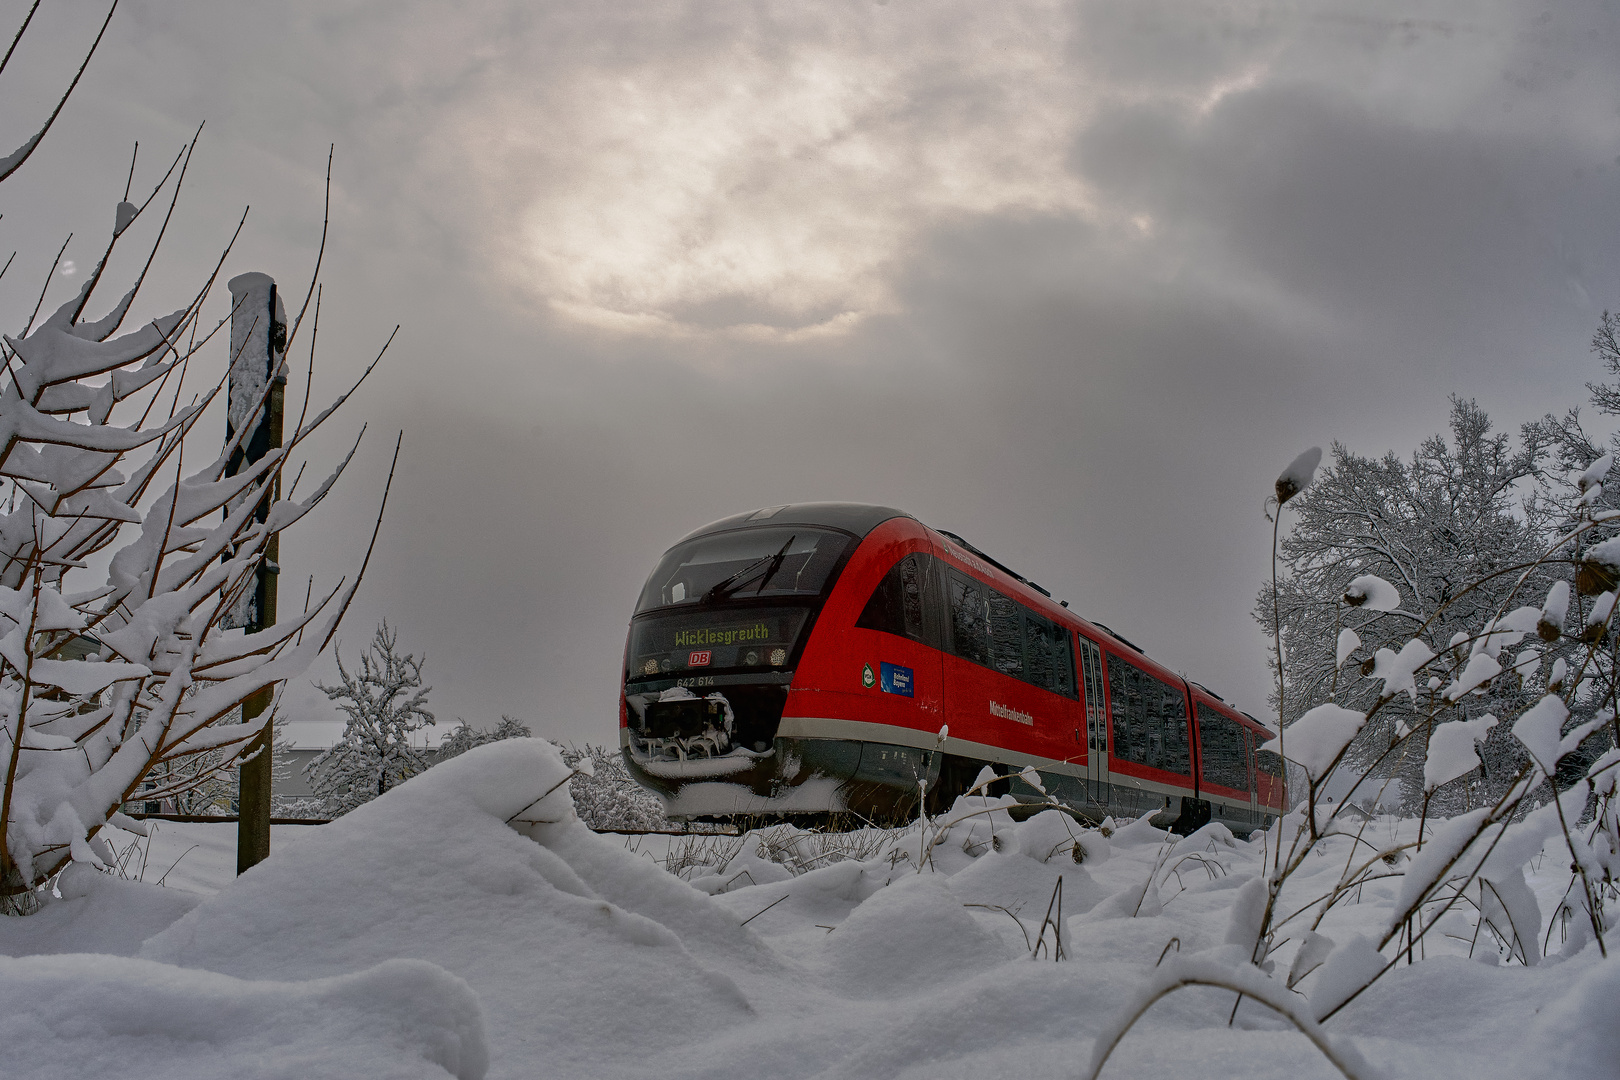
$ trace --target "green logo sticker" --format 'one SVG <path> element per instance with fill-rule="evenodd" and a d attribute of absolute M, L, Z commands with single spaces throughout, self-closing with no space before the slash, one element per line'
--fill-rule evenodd
<path fill-rule="evenodd" d="M 874 687 L 876 683 L 876 677 L 870 664 L 865 664 L 862 671 L 861 680 L 864 687 L 869 689 Z"/>

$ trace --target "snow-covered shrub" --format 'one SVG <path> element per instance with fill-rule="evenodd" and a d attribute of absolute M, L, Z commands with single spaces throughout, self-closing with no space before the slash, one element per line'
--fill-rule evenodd
<path fill-rule="evenodd" d="M 1266 857 L 1235 886 L 1226 956 L 1178 960 L 1157 973 L 1098 1046 L 1089 1076 L 1096 1077 L 1115 1042 L 1156 999 L 1184 985 L 1221 986 L 1263 1003 L 1292 1022 L 1348 1077 L 1368 1071 L 1352 1045 L 1321 1027 L 1398 964 L 1421 962 L 1427 940 L 1439 941 L 1462 912 L 1472 912 L 1474 940 L 1494 936 L 1505 959 L 1528 966 L 1539 963 L 1557 925 L 1566 957 L 1592 941 L 1606 955 L 1612 908 L 1620 899 L 1620 826 L 1614 806 L 1620 751 L 1610 748 L 1576 770 L 1568 764 L 1593 735 L 1620 724 L 1620 706 L 1605 717 L 1592 708 L 1589 677 L 1613 674 L 1614 589 L 1620 574 L 1620 540 L 1588 541 L 1620 524 L 1620 509 L 1599 509 L 1602 483 L 1615 459 L 1605 454 L 1586 466 L 1559 508 L 1547 512 L 1566 526 L 1508 568 L 1488 560 L 1400 640 L 1376 651 L 1362 670 L 1331 683 L 1325 699 L 1283 727 L 1272 745 L 1303 774 L 1303 800 L 1259 837 Z M 1389 783 L 1392 762 L 1410 750 L 1419 754 L 1423 816 L 1410 838 L 1372 828 L 1373 818 L 1356 809 L 1356 795 Z M 1515 740 L 1520 762 L 1476 807 L 1426 827 L 1434 791 L 1481 769 L 1480 744 L 1498 728 Z M 1527 683 L 1535 653 L 1520 652 L 1529 639 L 1565 649 L 1518 708 L 1469 718 L 1454 706 L 1504 680 Z M 1394 878 L 1393 900 L 1373 933 L 1335 941 L 1320 932 L 1324 920 L 1337 906 L 1358 903 L 1365 885 Z M 1526 879 L 1527 866 L 1545 852 L 1571 867 L 1569 886 L 1549 923 Z M 1500 575 L 1507 587 L 1492 586 L 1493 604 L 1475 614 L 1439 649 L 1423 640 L 1434 624 Z M 1394 583 L 1363 573 L 1349 595 L 1352 605 L 1399 611 L 1408 594 Z M 1359 760 L 1351 754 L 1358 738 L 1399 701 L 1409 712 Z M 1279 702 L 1290 702 L 1281 618 L 1274 616 Z M 1290 940 L 1299 944 L 1286 971 L 1271 956 Z M 1322 856 L 1345 837 L 1354 839 L 1349 851 L 1325 865 Z M 1312 878 L 1310 887 L 1287 890 L 1295 877 Z M 1306 1001 L 1292 992 L 1310 976 Z M 1309 477 L 1289 490 L 1290 499 L 1310 485 Z M 1576 619 L 1567 619 L 1571 592 L 1576 596 Z M 1279 522 L 1285 498 L 1273 503 Z"/>
<path fill-rule="evenodd" d="M 110 257 L 167 185 L 172 210 L 194 143 L 186 147 L 143 202 L 118 201 L 103 253 L 75 294 L 3 341 L 0 381 L 0 805 L 0 911 L 31 911 L 35 889 L 72 861 L 104 867 L 112 851 L 97 834 L 109 820 L 132 824 L 117 811 L 126 800 L 170 800 L 207 785 L 261 732 L 263 720 L 233 723 L 232 714 L 246 697 L 302 673 L 329 642 L 359 578 L 318 599 L 302 613 L 255 634 L 226 633 L 222 617 L 252 588 L 270 537 L 293 526 L 328 493 L 343 465 L 300 497 L 280 494 L 283 470 L 304 439 L 331 415 L 335 405 L 293 430 L 283 445 L 228 476 L 232 455 L 263 413 L 271 388 L 238 403 L 246 421 L 222 449 L 212 431 L 190 438 L 224 387 L 227 350 L 213 339 L 231 315 L 205 326 L 202 312 L 219 281 L 217 267 L 179 308 L 125 331 L 144 275 L 97 317 L 89 316 Z M 277 352 L 257 361 L 281 363 L 298 338 L 303 315 L 271 329 Z M 29 160 L 50 121 L 0 164 L 1 181 Z M 69 640 L 92 646 L 85 659 L 58 658 Z M 182 391 L 187 374 L 201 393 L 188 403 Z"/>
<path fill-rule="evenodd" d="M 588 743 L 583 747 L 555 743 L 565 762 L 575 771 L 568 785 L 577 816 L 590 828 L 601 831 L 673 830 L 677 826 L 667 818 L 661 800 L 629 776 L 620 751 Z M 509 716 L 504 716 L 494 730 L 474 729 L 464 721 L 440 743 L 436 753 L 435 764 L 441 764 L 477 746 L 507 739 L 532 737 L 531 727 Z"/>
<path fill-rule="evenodd" d="M 1568 529 L 1559 509 L 1531 482 L 1545 472 L 1551 438 L 1533 430 L 1515 447 L 1474 402 L 1452 399 L 1449 439 L 1438 434 L 1425 439 L 1407 461 L 1392 454 L 1368 458 L 1335 443 L 1328 466 L 1289 505 L 1296 523 L 1281 539 L 1275 614 L 1286 660 L 1285 701 L 1273 702 L 1287 725 L 1327 701 L 1365 712 L 1377 701 L 1382 683 L 1366 678 L 1382 649 L 1398 652 L 1414 637 L 1431 653 L 1458 656 L 1459 643 L 1497 615 L 1510 595 L 1544 595 L 1557 577 L 1555 564 L 1539 560 L 1549 541 Z M 1552 634 L 1551 641 L 1530 632 L 1508 656 L 1490 659 L 1513 677 L 1488 679 L 1470 692 L 1447 701 L 1442 686 L 1423 684 L 1387 703 L 1354 740 L 1349 758 L 1358 769 L 1381 755 L 1401 728 L 1419 729 L 1406 752 L 1385 763 L 1399 781 L 1388 794 L 1415 813 L 1427 793 L 1441 813 L 1459 812 L 1501 796 L 1526 758 L 1507 727 L 1500 724 L 1483 739 L 1482 768 L 1426 793 L 1423 777 L 1431 714 L 1438 722 L 1517 714 L 1545 692 L 1545 675 L 1557 658 L 1573 664 L 1585 648 L 1577 636 Z M 1253 614 L 1272 633 L 1274 595 L 1269 581 L 1260 591 Z M 1605 684 L 1612 682 L 1612 664 L 1600 658 Z"/>
<path fill-rule="evenodd" d="M 412 743 L 412 734 L 437 721 L 424 705 L 431 687 L 422 687 L 421 668 L 424 661 L 396 651 L 397 634 L 384 622 L 378 626 L 369 649 L 360 656 L 360 668 L 350 672 L 337 654 L 340 682 L 336 685 L 315 684 L 347 715 L 346 725 L 339 742 L 312 760 L 304 769 L 314 791 L 331 815 L 337 816 L 356 808 L 433 764 L 425 749 Z"/>
<path fill-rule="evenodd" d="M 808 830 L 783 822 L 735 835 L 693 833 L 671 844 L 661 862 L 667 871 L 714 895 L 733 889 L 784 880 L 839 863 L 881 863 L 892 869 L 911 862 L 919 846 L 918 823 L 892 828 L 866 826 L 848 830 Z"/>
<path fill-rule="evenodd" d="M 233 762 L 236 755 L 231 749 L 217 749 L 178 760 L 159 763 L 142 783 L 142 791 L 168 790 L 173 793 L 162 799 L 147 799 L 138 791 L 126 808 L 136 812 L 149 812 L 226 817 L 236 812 L 237 776 Z"/>
<path fill-rule="evenodd" d="M 576 813 L 593 830 L 661 830 L 673 828 L 659 799 L 629 775 L 619 750 L 588 744 L 583 748 L 568 746 L 562 748 L 564 761 L 578 771 L 569 783 Z M 578 769 L 582 760 L 589 762 L 588 771 Z"/>
<path fill-rule="evenodd" d="M 435 764 L 441 763 L 485 743 L 514 738 L 532 738 L 532 728 L 509 716 L 503 715 L 495 729 L 489 730 L 474 729 L 464 721 L 438 744 L 435 753 Z"/>
<path fill-rule="evenodd" d="M 240 762 L 235 749 L 217 749 L 174 761 L 163 761 L 149 773 L 135 797 L 125 804 L 124 813 L 153 813 L 229 817 L 238 813 L 239 773 Z M 284 785 L 292 776 L 291 744 L 286 738 L 284 725 L 273 728 L 272 787 Z M 323 816 L 324 804 L 319 800 L 273 794 L 271 811 L 273 816 L 302 817 Z M 175 793 L 161 799 L 143 799 L 142 791 L 170 790 Z M 239 708 L 222 719 L 225 724 L 241 723 Z M 192 787 L 182 782 L 189 779 Z"/>

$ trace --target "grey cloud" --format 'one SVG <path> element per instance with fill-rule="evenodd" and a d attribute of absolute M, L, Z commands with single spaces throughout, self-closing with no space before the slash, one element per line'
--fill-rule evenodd
<path fill-rule="evenodd" d="M 1228 272 L 1233 264 L 1246 268 L 1342 324 L 1372 319 L 1409 334 L 1434 323 L 1472 324 L 1468 332 L 1499 336 L 1530 310 L 1563 305 L 1615 287 L 1614 267 L 1590 227 L 1620 207 L 1620 174 L 1558 137 L 1418 129 L 1353 108 L 1310 87 L 1279 86 L 1233 97 L 1196 128 L 1147 109 L 1114 114 L 1088 132 L 1077 147 L 1078 167 L 1123 197 L 1137 198 L 1165 217 L 1170 243 L 1219 247 L 1205 256 Z M 1478 306 L 1483 294 L 1500 299 L 1487 311 Z M 1582 168 L 1594 171 L 1589 181 L 1576 175 Z"/>
<path fill-rule="evenodd" d="M 51 149 L 53 163 L 8 185 L 5 223 L 42 275 L 65 230 L 108 219 L 134 137 L 148 149 L 210 121 L 149 310 L 193 284 L 248 201 L 255 207 L 230 271 L 264 267 L 300 291 L 316 243 L 326 143 L 339 143 L 317 400 L 354 376 L 397 320 L 406 330 L 349 415 L 374 422 L 351 476 L 287 549 L 288 580 L 351 573 L 372 523 L 393 429 L 406 428 L 405 453 L 377 555 L 344 637 L 358 646 L 383 616 L 428 660 L 439 715 L 489 724 L 508 711 L 561 736 L 610 742 L 623 629 L 635 589 L 661 549 L 695 525 L 750 506 L 817 497 L 892 503 L 962 535 L 1256 712 L 1268 687 L 1263 641 L 1247 612 L 1269 562 L 1260 502 L 1277 470 L 1305 446 L 1339 438 L 1360 449 L 1405 448 L 1443 423 L 1447 391 L 1477 395 L 1504 426 L 1575 400 L 1592 372 L 1584 347 L 1599 309 L 1619 305 L 1614 39 L 1602 5 L 1562 5 L 1544 22 L 1530 5 L 1366 5 L 776 6 L 766 5 L 296 4 L 130 6 Z M 571 321 L 501 256 L 536 202 L 614 222 L 661 190 L 618 187 L 625 169 L 680 166 L 685 150 L 596 144 L 628 84 L 675 124 L 715 108 L 730 75 L 740 99 L 712 133 L 757 123 L 709 172 L 722 196 L 689 204 L 692 251 L 724 215 L 753 214 L 726 257 L 767 249 L 817 221 L 884 302 L 845 333 L 787 341 L 705 333 L 741 322 L 818 321 L 834 311 L 771 287 L 694 289 L 667 302 L 683 333 L 617 334 Z M 826 139 L 798 128 L 826 98 L 772 98 L 811 58 L 858 97 Z M 581 252 L 626 241 L 581 228 Z M 852 146 L 882 152 L 870 167 L 839 160 Z M 311 448 L 330 459 L 353 426 Z"/>

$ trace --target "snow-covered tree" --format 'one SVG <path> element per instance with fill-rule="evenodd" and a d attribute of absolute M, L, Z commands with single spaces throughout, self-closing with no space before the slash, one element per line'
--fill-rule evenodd
<path fill-rule="evenodd" d="M 582 747 L 557 743 L 565 763 L 577 770 L 569 783 L 576 814 L 591 828 L 601 830 L 644 830 L 669 828 L 671 824 L 659 799 L 630 776 L 618 750 L 589 744 Z M 505 739 L 533 737 L 531 727 L 505 715 L 494 730 L 474 729 L 464 721 L 440 742 L 435 754 L 436 765 L 480 745 Z"/>
<path fill-rule="evenodd" d="M 384 622 L 378 626 L 369 649 L 361 654 L 359 670 L 349 671 L 337 655 L 340 682 L 336 685 L 314 684 L 348 716 L 341 740 L 304 767 L 314 789 L 333 815 L 340 815 L 380 795 L 433 764 L 424 749 L 413 742 L 412 734 L 437 721 L 424 706 L 431 688 L 422 686 L 422 660 L 397 652 L 397 634 Z"/>
<path fill-rule="evenodd" d="M 643 830 L 671 828 L 662 803 L 653 793 L 635 781 L 626 768 L 620 750 L 587 744 L 583 749 L 573 746 L 563 747 L 563 761 L 577 770 L 570 782 L 570 791 L 578 817 L 593 830 Z M 589 761 L 589 767 L 581 768 L 580 761 Z"/>
<path fill-rule="evenodd" d="M 205 816 L 229 816 L 237 811 L 238 785 L 234 750 L 217 749 L 178 760 L 162 762 L 149 773 L 146 782 L 152 790 L 168 789 L 174 793 L 155 803 L 159 812 Z M 138 793 L 130 805 L 139 811 L 151 803 Z"/>
<path fill-rule="evenodd" d="M 509 716 L 503 715 L 498 725 L 492 730 L 474 729 L 462 719 L 457 727 L 439 743 L 435 753 L 434 763 L 436 764 L 457 756 L 479 745 L 507 739 L 532 737 L 533 733 L 529 726 Z"/>
<path fill-rule="evenodd" d="M 1277 596 L 1285 658 L 1286 696 L 1278 711 L 1286 725 L 1325 700 L 1366 711 L 1378 697 L 1382 683 L 1368 678 L 1378 649 L 1399 649 L 1415 636 L 1437 655 L 1456 650 L 1497 613 L 1517 586 L 1521 595 L 1544 596 L 1556 575 L 1554 565 L 1536 566 L 1522 586 L 1519 573 L 1542 553 L 1546 539 L 1545 516 L 1520 490 L 1540 477 L 1549 439 L 1531 428 L 1517 447 L 1506 433 L 1493 432 L 1489 418 L 1474 402 L 1452 398 L 1450 439 L 1438 434 L 1424 440 L 1408 461 L 1392 453 L 1371 459 L 1338 444 L 1311 486 L 1289 504 L 1298 522 L 1281 543 L 1282 574 Z M 1550 645 L 1531 635 L 1497 678 L 1453 704 L 1438 697 L 1439 686 L 1418 685 L 1416 701 L 1405 695 L 1385 706 L 1351 749 L 1352 764 L 1378 756 L 1403 727 L 1420 731 L 1391 767 L 1402 777 L 1408 798 L 1420 793 L 1427 728 L 1434 723 L 1475 716 L 1516 714 L 1545 689 L 1544 653 L 1567 654 L 1576 643 L 1572 638 Z M 1465 778 L 1446 792 L 1461 806 L 1506 786 L 1524 753 L 1504 725 L 1497 725 L 1486 741 L 1483 776 Z M 1346 595 L 1355 579 L 1369 574 L 1395 585 L 1398 602 L 1385 605 Z M 1270 631 L 1273 615 L 1269 581 L 1258 595 L 1254 616 Z M 1467 784 L 1483 780 L 1484 790 L 1470 795 Z"/>
<path fill-rule="evenodd" d="M 40 317 L 45 293 L 22 329 L 0 345 L 0 834 L 0 912 L 27 913 L 37 888 L 72 861 L 103 867 L 113 854 L 98 834 L 108 821 L 139 830 L 118 808 L 132 798 L 170 800 L 198 788 L 231 764 L 262 729 L 263 720 L 231 722 L 243 699 L 301 673 L 330 642 L 359 578 L 318 599 L 299 615 L 256 633 L 227 632 L 221 618 L 254 582 L 270 537 L 291 527 L 328 493 L 343 464 L 301 498 L 281 495 L 280 477 L 305 438 L 331 415 L 334 404 L 255 462 L 228 476 L 232 453 L 257 425 L 270 391 L 241 402 L 246 421 L 222 449 L 215 430 L 190 438 L 224 386 L 226 363 L 205 367 L 211 344 L 217 361 L 230 360 L 214 337 L 231 315 L 205 326 L 203 312 L 220 278 L 217 266 L 179 308 L 125 332 L 145 271 L 97 318 L 88 314 L 119 241 L 139 234 L 147 210 L 168 187 L 171 212 L 196 142 L 184 146 L 145 200 L 131 201 L 124 168 L 109 168 L 108 185 L 123 192 L 100 257 L 74 294 Z M 61 106 L 0 165 L 0 182 L 32 159 Z M 307 301 L 297 320 L 273 334 L 279 363 L 297 341 Z M 100 646 L 83 660 L 58 658 L 66 641 L 84 638 Z M 182 391 L 187 373 L 200 393 L 189 400 Z M 6 216 L 29 213 L 27 206 L 4 206 Z"/>

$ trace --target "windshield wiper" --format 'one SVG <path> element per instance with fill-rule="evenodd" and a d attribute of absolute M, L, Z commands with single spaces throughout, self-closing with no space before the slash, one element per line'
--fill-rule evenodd
<path fill-rule="evenodd" d="M 762 592 L 763 588 L 780 568 L 790 547 L 796 539 L 795 535 L 789 538 L 778 552 L 773 555 L 760 558 L 712 587 L 702 597 L 701 603 L 709 603 L 726 598 L 751 579 L 756 571 L 763 567 L 769 567 L 757 590 Z"/>

